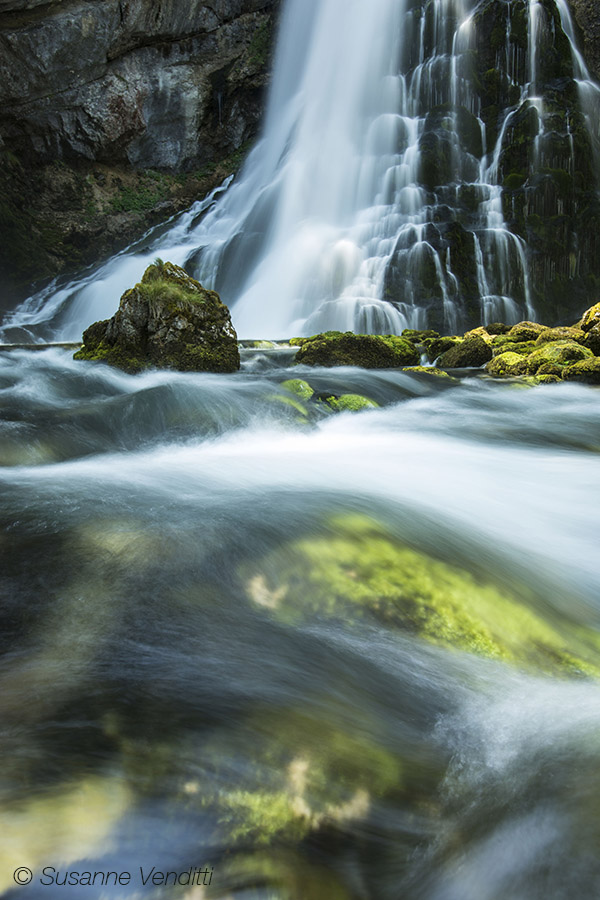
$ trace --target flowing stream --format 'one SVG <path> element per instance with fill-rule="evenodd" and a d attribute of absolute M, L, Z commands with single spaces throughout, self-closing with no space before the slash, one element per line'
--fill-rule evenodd
<path fill-rule="evenodd" d="M 170 897 L 277 898 L 547 900 L 596 895 L 600 887 L 599 829 L 600 627 L 597 518 L 600 495 L 600 413 L 595 389 L 566 384 L 531 390 L 472 378 L 456 384 L 400 372 L 293 367 L 289 351 L 245 351 L 242 372 L 229 376 L 153 372 L 132 377 L 100 365 L 76 363 L 64 349 L 1 354 L 2 656 L 0 663 L 0 739 L 2 747 L 0 889 L 6 897 Z M 492 615 L 491 633 L 510 654 L 461 646 L 462 625 L 441 623 L 442 640 L 402 618 L 414 572 L 423 568 L 422 597 L 465 597 L 474 617 Z M 317 403 L 307 418 L 280 385 L 286 378 L 305 376 L 319 393 L 357 392 L 370 395 L 381 408 L 357 414 L 328 414 Z M 153 867 L 171 872 L 211 866 L 211 887 L 143 887 L 139 877 Z M 130 872 L 130 886 L 59 886 L 67 871 Z M 35 876 L 31 886 L 14 887 L 14 866 L 29 866 Z M 478 602 L 501 603 L 499 617 Z M 397 565 L 410 586 L 398 584 Z"/>
<path fill-rule="evenodd" d="M 535 388 L 473 376 L 460 381 L 395 371 L 295 367 L 292 347 L 242 349 L 242 371 L 231 376 L 154 371 L 132 376 L 57 349 L 0 351 L 1 626 L 0 687 L 0 895 L 21 900 L 149 897 L 191 900 L 557 900 L 600 897 L 600 571 L 598 565 L 600 414 L 597 389 L 567 382 Z M 468 230 L 482 317 L 532 317 L 527 248 L 505 224 L 498 171 L 503 139 L 519 109 L 535 110 L 541 167 L 552 114 L 536 91 L 537 35 L 548 33 L 547 3 L 525 2 L 530 51 L 496 37 L 498 58 L 514 80 L 514 103 L 493 146 L 482 146 L 477 105 L 465 72 L 482 4 L 435 0 L 426 5 L 380 0 L 290 0 L 286 3 L 265 133 L 238 179 L 94 271 L 40 292 L 8 317 L 3 332 L 7 341 L 77 340 L 88 323 L 113 314 L 119 296 L 157 255 L 188 267 L 221 290 L 242 336 L 271 338 L 332 327 L 389 332 L 425 322 L 434 297 L 448 329 L 460 327 L 465 312 L 449 248 L 440 243 L 443 214 L 468 189 L 476 201 Z M 455 173 L 447 184 L 428 188 L 418 179 L 427 133 L 446 135 Z M 582 106 L 593 130 L 596 93 L 577 49 L 566 3 L 557 3 Z M 379 406 L 359 413 L 333 413 L 319 397 L 362 394 Z M 282 384 L 307 378 L 316 395 L 302 402 Z M 464 123 L 475 125 L 473 154 L 464 149 Z M 422 294 L 422 267 L 434 274 L 431 297 Z M 426 118 L 433 107 L 445 110 L 432 133 Z M 400 281 L 404 296 L 384 297 Z"/>

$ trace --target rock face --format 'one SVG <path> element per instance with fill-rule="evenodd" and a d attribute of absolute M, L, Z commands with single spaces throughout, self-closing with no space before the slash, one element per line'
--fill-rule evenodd
<path fill-rule="evenodd" d="M 596 79 L 600 80 L 600 7 L 596 0 L 568 0 L 575 23 L 579 30 L 583 49 L 588 65 Z"/>
<path fill-rule="evenodd" d="M 0 294 L 11 304 L 29 293 L 32 285 L 63 272 L 75 270 L 120 250 L 152 225 L 189 206 L 237 169 L 258 128 L 264 102 L 280 0 L 217 0 L 213 2 L 156 0 L 0 0 Z"/>
<path fill-rule="evenodd" d="M 176 369 L 182 371 L 232 372 L 239 369 L 240 363 L 237 339 L 228 310 L 215 292 L 206 290 L 178 266 L 158 260 L 152 266 L 148 267 L 140 283 L 123 294 L 118 311 L 111 319 L 94 323 L 83 334 L 84 347 L 75 354 L 75 359 L 102 361 L 132 373 L 151 367 Z"/>
<path fill-rule="evenodd" d="M 0 6 L 0 135 L 21 158 L 50 161 L 57 159 L 82 159 L 172 170 L 190 169 L 227 155 L 254 135 L 262 107 L 262 96 L 275 0 L 220 0 L 216 3 L 136 0 L 68 0 L 40 3 L 9 0 Z"/>

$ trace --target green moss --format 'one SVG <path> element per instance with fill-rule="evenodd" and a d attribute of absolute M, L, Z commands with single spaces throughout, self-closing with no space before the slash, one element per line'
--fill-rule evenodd
<path fill-rule="evenodd" d="M 459 568 L 416 551 L 395 540 L 376 522 L 361 516 L 345 516 L 331 521 L 329 531 L 295 540 L 274 551 L 260 564 L 251 566 L 246 576 L 251 598 L 258 577 L 276 599 L 272 606 L 274 614 L 289 622 L 312 615 L 325 615 L 358 624 L 366 619 L 373 618 L 391 628 L 415 634 L 432 643 L 551 672 L 600 673 L 600 636 L 593 632 L 582 631 L 566 622 L 555 623 L 545 619 L 520 598 Z"/>
<path fill-rule="evenodd" d="M 414 366 L 412 367 L 404 367 L 402 371 L 413 374 L 432 376 L 444 379 L 451 382 L 457 382 L 457 380 L 444 371 L 433 366 Z"/>
<path fill-rule="evenodd" d="M 535 374 L 543 367 L 549 364 L 553 367 L 564 367 L 572 364 L 580 360 L 594 359 L 592 352 L 588 349 L 573 341 L 558 341 L 545 344 L 532 352 L 526 359 L 528 374 Z M 555 368 L 551 372 L 545 371 L 540 374 L 555 374 Z"/>
<path fill-rule="evenodd" d="M 521 356 L 528 356 L 537 346 L 536 341 L 522 341 L 516 342 L 510 339 L 504 342 L 493 345 L 493 354 L 496 356 L 507 353 L 515 353 Z"/>
<path fill-rule="evenodd" d="M 374 401 L 361 395 L 353 394 L 344 394 L 338 397 L 330 396 L 327 400 L 328 405 L 333 409 L 339 412 L 347 411 L 350 412 L 355 412 L 368 409 L 378 408 L 378 404 Z"/>
<path fill-rule="evenodd" d="M 295 363 L 316 366 L 358 366 L 366 368 L 382 368 L 399 367 L 419 363 L 419 354 L 412 343 L 404 338 L 391 335 L 357 335 L 351 332 L 327 332 L 307 338 L 297 338 L 290 340 L 291 344 L 300 346 Z"/>
<path fill-rule="evenodd" d="M 308 401 L 313 397 L 314 391 L 310 385 L 305 380 L 299 379 L 289 379 L 282 383 L 281 387 L 289 391 L 294 394 L 303 401 Z"/>
<path fill-rule="evenodd" d="M 527 370 L 527 364 L 526 357 L 514 352 L 503 352 L 487 363 L 486 368 L 487 373 L 494 377 L 509 377 L 524 374 Z"/>
<path fill-rule="evenodd" d="M 571 365 L 566 366 L 563 373 L 563 378 L 567 381 L 576 381 L 589 384 L 596 385 L 600 384 L 600 358 L 594 357 L 590 357 L 579 361 Z"/>
<path fill-rule="evenodd" d="M 478 335 L 474 335 L 459 342 L 442 354 L 435 365 L 444 368 L 478 367 L 486 363 L 492 356 L 492 350 L 490 344 Z"/>

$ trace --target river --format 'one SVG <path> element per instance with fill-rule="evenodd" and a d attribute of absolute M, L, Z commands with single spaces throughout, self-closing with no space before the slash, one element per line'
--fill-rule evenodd
<path fill-rule="evenodd" d="M 74 361 L 67 350 L 2 352 L 2 642 L 0 714 L 2 740 L 0 886 L 6 897 L 187 897 L 475 900 L 559 900 L 571 894 L 594 897 L 600 889 L 598 811 L 600 623 L 597 524 L 600 495 L 600 412 L 595 388 L 563 384 L 534 389 L 472 377 L 458 384 L 396 372 L 293 367 L 292 351 L 244 351 L 242 372 L 231 376 L 153 372 L 137 376 Z M 439 591 L 460 599 L 471 591 L 500 605 L 500 625 L 491 612 L 492 643 L 470 653 L 460 626 L 450 623 L 448 639 L 418 629 L 403 615 L 412 588 L 428 602 Z M 283 380 L 301 375 L 322 393 L 359 392 L 374 399 L 381 407 L 353 415 L 302 411 L 281 400 Z M 141 883 L 152 866 L 166 873 L 211 866 L 211 884 L 166 888 Z M 65 872 L 130 872 L 130 886 L 57 885 Z M 35 875 L 30 886 L 15 887 L 11 872 L 27 865 Z M 409 580 L 424 566 L 427 584 Z M 406 590 L 395 578 L 405 566 Z"/>

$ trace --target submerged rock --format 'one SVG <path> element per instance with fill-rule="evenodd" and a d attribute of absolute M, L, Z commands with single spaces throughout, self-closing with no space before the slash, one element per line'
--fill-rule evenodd
<path fill-rule="evenodd" d="M 419 354 L 412 342 L 404 338 L 392 335 L 358 335 L 351 332 L 344 333 L 332 331 L 305 338 L 294 338 L 289 342 L 300 347 L 295 362 L 313 366 L 357 366 L 370 369 L 391 368 L 398 368 L 419 363 Z"/>
<path fill-rule="evenodd" d="M 347 515 L 332 518 L 323 534 L 309 534 L 290 541 L 241 571 L 249 601 L 268 608 L 274 616 L 287 622 L 301 622 L 312 617 L 328 617 L 357 625 L 373 619 L 391 629 L 415 635 L 434 644 L 516 664 L 539 671 L 576 675 L 600 675 L 600 640 L 597 634 L 562 620 L 545 617 L 542 611 L 520 596 L 486 579 L 477 578 L 467 570 L 415 550 L 394 538 L 379 522 L 363 516 Z"/>
<path fill-rule="evenodd" d="M 374 401 L 361 395 L 355 394 L 344 394 L 340 396 L 332 396 L 327 398 L 328 405 L 333 409 L 339 412 L 356 412 L 361 410 L 378 408 L 380 406 Z"/>
<path fill-rule="evenodd" d="M 83 333 L 84 346 L 74 355 L 75 359 L 101 361 L 133 373 L 152 367 L 175 369 L 182 371 L 234 372 L 240 367 L 237 337 L 227 308 L 216 293 L 205 289 L 179 266 L 159 260 L 147 268 L 140 283 L 122 295 L 118 311 L 111 319 L 94 323 Z"/>

